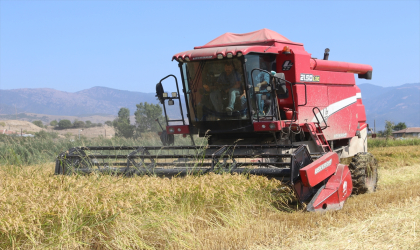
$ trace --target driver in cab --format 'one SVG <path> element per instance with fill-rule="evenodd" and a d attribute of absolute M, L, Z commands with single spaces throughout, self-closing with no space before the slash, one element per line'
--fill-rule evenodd
<path fill-rule="evenodd" d="M 210 93 L 210 97 L 211 101 L 217 112 L 223 112 L 223 104 L 222 95 L 227 95 L 229 99 L 228 101 L 228 105 L 226 108 L 227 113 L 233 111 L 237 95 L 240 95 L 241 104 L 243 107 L 246 102 L 245 95 L 246 97 L 245 90 L 240 82 L 242 82 L 241 75 L 235 70 L 231 62 L 226 62 L 224 65 L 224 71 L 219 76 L 214 87 L 215 89 Z M 208 91 L 210 91 L 210 87 L 207 85 L 202 86 Z"/>

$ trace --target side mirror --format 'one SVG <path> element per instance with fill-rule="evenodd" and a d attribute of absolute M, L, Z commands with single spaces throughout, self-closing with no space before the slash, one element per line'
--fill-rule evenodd
<path fill-rule="evenodd" d="M 163 96 L 164 90 L 162 84 L 159 82 L 160 83 L 156 84 L 156 97 L 158 97 L 158 101 L 159 100 L 161 104 L 164 104 L 164 100 Z"/>
<path fill-rule="evenodd" d="M 286 98 L 288 97 L 288 93 L 285 80 L 285 76 L 284 73 L 276 73 L 274 77 L 275 77 L 275 80 L 277 97 L 281 99 Z"/>

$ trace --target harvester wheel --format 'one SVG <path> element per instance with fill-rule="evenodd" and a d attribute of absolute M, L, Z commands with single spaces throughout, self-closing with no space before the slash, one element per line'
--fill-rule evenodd
<path fill-rule="evenodd" d="M 164 129 L 164 132 L 163 130 L 160 136 L 161 141 L 164 146 L 169 146 L 174 144 L 174 135 L 172 134 L 167 134 L 167 133 Z"/>
<path fill-rule="evenodd" d="M 353 185 L 353 190 L 352 194 L 359 194 L 370 193 L 375 192 L 377 184 L 378 178 L 377 162 L 373 155 L 369 153 L 365 152 L 360 152 L 353 157 L 351 163 L 349 164 L 349 168 L 351 172 Z"/>

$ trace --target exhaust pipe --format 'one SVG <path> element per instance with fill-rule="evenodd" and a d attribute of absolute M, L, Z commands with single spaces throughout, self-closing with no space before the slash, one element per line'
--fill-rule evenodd
<path fill-rule="evenodd" d="M 330 49 L 328 48 L 326 48 L 324 53 L 324 57 L 323 60 L 328 60 L 329 56 Z"/>

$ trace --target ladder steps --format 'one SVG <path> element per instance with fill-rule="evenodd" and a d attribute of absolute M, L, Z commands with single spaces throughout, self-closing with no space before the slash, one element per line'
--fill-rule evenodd
<path fill-rule="evenodd" d="M 307 123 L 305 124 L 312 137 L 312 138 L 318 147 L 324 152 L 330 152 L 332 151 L 321 129 L 317 123 L 310 123 L 312 124 Z"/>

